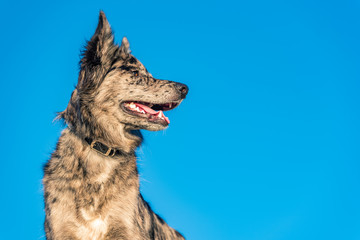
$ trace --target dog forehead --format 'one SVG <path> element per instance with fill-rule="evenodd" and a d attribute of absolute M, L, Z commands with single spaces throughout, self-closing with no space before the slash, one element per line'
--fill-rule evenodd
<path fill-rule="evenodd" d="M 132 55 L 131 54 L 125 63 L 127 66 L 131 67 L 136 68 L 136 70 L 144 71 L 147 72 L 147 70 L 145 66 L 135 57 Z"/>
<path fill-rule="evenodd" d="M 116 69 L 119 69 L 122 73 L 126 73 L 131 74 L 135 72 L 138 72 L 145 75 L 153 77 L 152 76 L 151 74 L 150 74 L 142 63 L 134 58 L 137 61 L 131 60 L 132 63 L 130 63 L 129 59 L 123 60 L 125 59 L 119 59 L 113 63 L 110 69 L 109 68 L 109 72 L 111 72 Z"/>

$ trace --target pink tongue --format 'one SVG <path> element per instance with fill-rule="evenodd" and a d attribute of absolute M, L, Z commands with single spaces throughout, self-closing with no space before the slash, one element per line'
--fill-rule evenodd
<path fill-rule="evenodd" d="M 154 110 L 149 107 L 138 103 L 133 103 L 140 108 L 141 108 L 146 112 L 152 114 L 157 114 L 158 112 Z"/>
<path fill-rule="evenodd" d="M 168 124 L 170 123 L 169 119 L 165 116 L 161 110 L 160 111 L 156 111 L 145 105 L 144 105 L 137 103 L 133 103 L 137 106 L 142 109 L 147 113 L 151 114 L 152 115 L 158 115 L 160 112 L 160 114 L 165 120 Z"/>

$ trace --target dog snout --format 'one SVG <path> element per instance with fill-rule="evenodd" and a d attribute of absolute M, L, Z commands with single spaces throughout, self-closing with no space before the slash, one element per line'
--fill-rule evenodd
<path fill-rule="evenodd" d="M 188 89 L 187 85 L 180 83 L 176 83 L 175 88 L 176 86 L 176 89 L 180 92 L 182 100 L 183 99 L 185 98 L 187 94 L 189 89 Z"/>

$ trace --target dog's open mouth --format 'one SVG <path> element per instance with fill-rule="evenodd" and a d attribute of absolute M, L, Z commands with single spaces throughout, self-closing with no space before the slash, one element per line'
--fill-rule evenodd
<path fill-rule="evenodd" d="M 166 111 L 171 110 L 178 106 L 180 102 L 172 102 L 161 104 L 155 104 L 143 102 L 130 101 L 126 101 L 121 104 L 122 108 L 129 114 L 145 118 L 147 118 L 148 121 L 158 123 L 167 126 L 170 122 L 168 118 L 164 115 L 163 111 Z"/>

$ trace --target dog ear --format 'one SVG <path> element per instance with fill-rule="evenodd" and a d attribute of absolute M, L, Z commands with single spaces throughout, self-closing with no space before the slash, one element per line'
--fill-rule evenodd
<path fill-rule="evenodd" d="M 111 28 L 107 19 L 103 11 L 100 11 L 98 25 L 94 34 L 90 40 L 82 53 L 82 58 L 80 62 L 80 72 L 77 86 L 79 91 L 79 95 L 87 94 L 91 94 L 101 83 L 103 78 L 99 76 L 104 76 L 112 64 L 113 60 L 119 50 L 118 46 L 114 44 L 114 37 Z"/>
<path fill-rule="evenodd" d="M 83 57 L 81 60 L 81 67 L 88 67 L 92 68 L 101 65 L 106 65 L 115 53 L 116 49 L 114 45 L 114 37 L 109 23 L 103 11 L 100 11 L 98 25 L 95 32 L 90 41 L 88 41 L 87 45 L 83 53 Z"/>
<path fill-rule="evenodd" d="M 127 58 L 130 54 L 131 53 L 130 46 L 128 39 L 125 37 L 123 37 L 122 42 L 120 48 L 120 54 L 122 58 Z"/>

